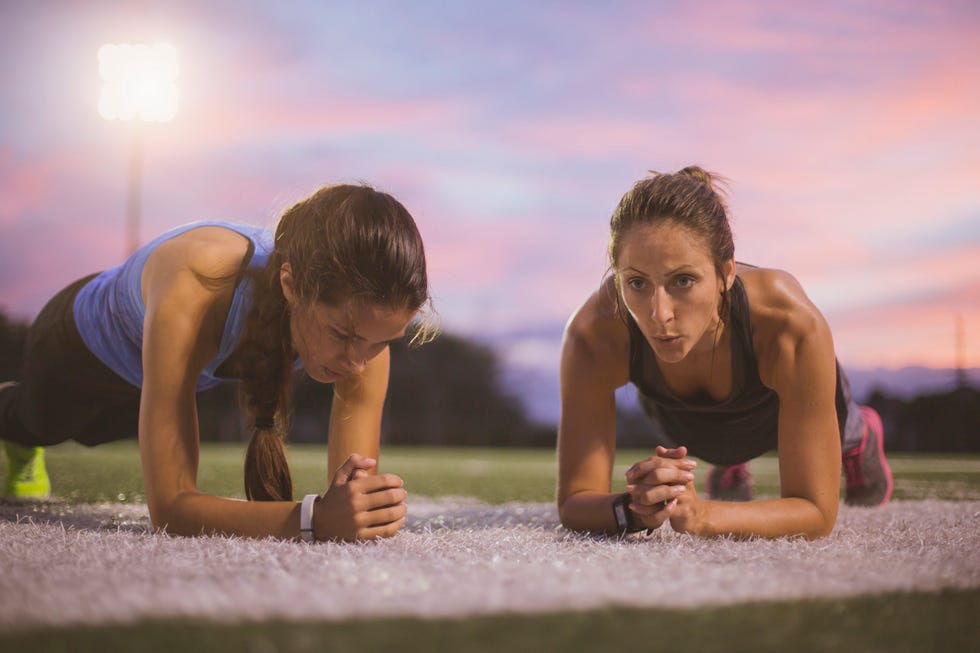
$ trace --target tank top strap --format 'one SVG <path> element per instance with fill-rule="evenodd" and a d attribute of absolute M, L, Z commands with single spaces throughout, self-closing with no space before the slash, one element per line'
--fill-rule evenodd
<path fill-rule="evenodd" d="M 730 316 L 732 360 L 732 376 L 733 382 L 732 395 L 738 395 L 748 387 L 754 387 L 761 384 L 754 349 L 749 301 L 741 278 L 737 276 L 729 293 L 730 307 Z"/>

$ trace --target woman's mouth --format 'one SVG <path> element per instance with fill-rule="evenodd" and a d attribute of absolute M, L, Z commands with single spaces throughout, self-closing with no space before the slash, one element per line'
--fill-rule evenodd
<path fill-rule="evenodd" d="M 321 370 L 326 377 L 333 381 L 337 381 L 345 378 L 345 375 L 339 373 L 325 366 L 321 366 Z"/>

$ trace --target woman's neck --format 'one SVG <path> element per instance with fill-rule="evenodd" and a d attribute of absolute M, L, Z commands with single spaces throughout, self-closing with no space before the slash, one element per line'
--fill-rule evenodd
<path fill-rule="evenodd" d="M 663 378 L 672 392 L 680 396 L 691 396 L 700 391 L 705 391 L 717 399 L 725 398 L 730 391 L 732 358 L 731 353 L 731 331 L 720 317 L 704 334 L 700 340 L 683 359 L 674 363 L 669 363 L 657 358 L 657 363 Z"/>

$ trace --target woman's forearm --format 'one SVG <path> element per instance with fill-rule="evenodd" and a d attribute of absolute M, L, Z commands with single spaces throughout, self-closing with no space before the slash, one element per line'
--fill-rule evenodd
<path fill-rule="evenodd" d="M 164 505 L 150 505 L 151 519 L 155 528 L 162 529 L 171 534 L 191 536 L 217 534 L 256 538 L 273 537 L 284 539 L 291 539 L 299 537 L 300 504 L 292 501 L 244 501 L 213 496 L 197 492 L 183 492 Z"/>
<path fill-rule="evenodd" d="M 817 539 L 830 533 L 836 521 L 836 508 L 829 514 L 823 514 L 814 502 L 803 498 L 781 498 L 746 502 L 698 501 L 698 507 L 686 514 L 681 512 L 670 519 L 675 530 L 703 536 L 731 535 L 737 537 L 755 537 L 772 538 L 790 536 L 803 536 L 809 539 Z"/>
<path fill-rule="evenodd" d="M 585 492 L 581 492 L 568 497 L 559 504 L 559 514 L 562 525 L 571 530 L 602 533 L 614 533 L 618 531 L 611 504 L 619 494 Z"/>

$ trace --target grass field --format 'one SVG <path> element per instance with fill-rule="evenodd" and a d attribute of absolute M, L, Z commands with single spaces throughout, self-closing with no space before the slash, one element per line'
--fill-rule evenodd
<path fill-rule="evenodd" d="M 849 599 L 747 604 L 698 610 L 600 610 L 537 615 L 516 615 L 430 620 L 403 618 L 288 624 L 281 622 L 226 624 L 189 620 L 150 621 L 135 625 L 99 625 L 0 635 L 0 650 L 81 651 L 128 650 L 153 651 L 330 651 L 341 650 L 458 651 L 611 651 L 636 646 L 680 652 L 785 650 L 802 651 L 961 651 L 980 650 L 980 623 L 975 619 L 980 590 L 893 594 Z M 489 503 L 553 500 L 556 464 L 551 450 L 384 448 L 381 468 L 402 475 L 411 494 L 418 496 L 470 496 Z M 138 451 L 132 441 L 90 449 L 69 444 L 48 449 L 48 465 L 57 497 L 73 503 L 112 501 L 143 503 Z M 890 457 L 896 478 L 895 499 L 980 500 L 980 456 L 903 455 Z M 242 496 L 242 446 L 206 444 L 202 449 L 199 479 L 203 491 L 228 496 Z M 325 447 L 292 446 L 290 455 L 297 495 L 323 490 L 325 482 Z M 759 495 L 778 494 L 778 472 L 775 458 L 767 457 L 751 463 Z M 619 480 L 627 466 L 646 454 L 638 451 L 622 451 L 613 476 Z M 708 466 L 701 465 L 697 473 L 703 478 Z"/>
<path fill-rule="evenodd" d="M 410 494 L 429 497 L 468 496 L 490 503 L 514 501 L 552 501 L 555 493 L 556 457 L 551 449 L 384 447 L 381 458 L 381 470 L 401 475 Z M 135 441 L 124 441 L 93 448 L 68 443 L 47 449 L 47 461 L 56 496 L 71 502 L 119 501 L 140 503 L 144 502 L 139 457 Z M 980 499 L 980 455 L 893 454 L 888 457 L 895 475 L 894 498 L 968 500 Z M 244 455 L 243 445 L 203 444 L 198 481 L 202 491 L 217 495 L 244 498 L 242 470 Z M 326 447 L 313 445 L 293 445 L 288 449 L 296 496 L 325 490 L 326 481 Z M 751 462 L 750 466 L 759 496 L 779 496 L 777 459 L 771 455 Z M 622 487 L 625 468 L 649 454 L 640 450 L 619 451 L 613 475 L 614 487 Z M 701 490 L 708 465 L 703 463 L 696 469 L 697 487 Z M 0 476 L 5 472 L 5 466 L 0 466 Z"/>

